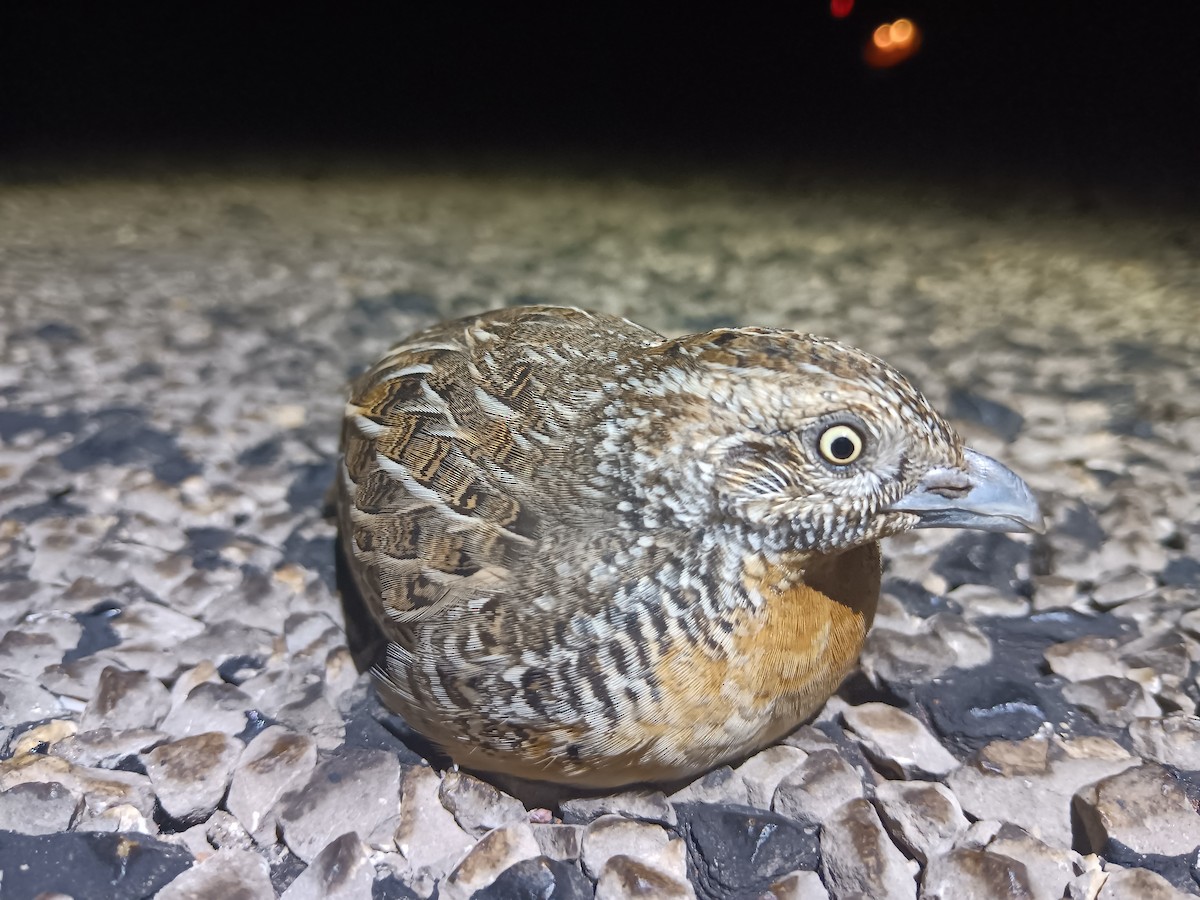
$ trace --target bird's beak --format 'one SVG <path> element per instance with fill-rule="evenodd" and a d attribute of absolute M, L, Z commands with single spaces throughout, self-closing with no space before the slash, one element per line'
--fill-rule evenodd
<path fill-rule="evenodd" d="M 926 473 L 915 489 L 890 506 L 890 510 L 912 513 L 920 517 L 916 528 L 965 528 L 996 532 L 1042 532 L 1044 528 L 1042 515 L 1029 486 L 1011 470 L 987 456 L 966 448 L 963 467 L 952 466 L 937 467 Z"/>

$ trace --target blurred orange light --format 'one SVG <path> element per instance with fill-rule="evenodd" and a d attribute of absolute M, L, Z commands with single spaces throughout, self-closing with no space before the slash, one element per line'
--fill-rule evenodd
<path fill-rule="evenodd" d="M 830 11 L 832 16 L 836 18 L 844 18 L 848 16 L 853 8 L 855 0 L 830 0 Z"/>
<path fill-rule="evenodd" d="M 921 32 L 910 19 L 902 18 L 893 22 L 880 25 L 873 31 L 871 39 L 864 51 L 864 58 L 868 65 L 877 68 L 891 67 L 911 57 L 919 48 L 921 40 Z"/>

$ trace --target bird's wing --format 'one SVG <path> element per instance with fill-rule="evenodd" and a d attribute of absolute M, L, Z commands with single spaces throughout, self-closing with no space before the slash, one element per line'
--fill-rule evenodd
<path fill-rule="evenodd" d="M 646 344 L 660 339 L 655 333 L 621 319 L 571 309 L 537 307 L 502 311 L 440 325 L 404 341 L 354 383 L 343 423 L 340 519 L 342 539 L 358 585 L 389 633 L 408 631 L 402 626 L 435 617 L 456 605 L 501 593 L 547 531 L 560 525 L 554 489 L 544 481 L 555 477 L 555 455 L 568 452 L 577 400 L 570 381 L 596 362 L 599 350 L 626 341 Z"/>

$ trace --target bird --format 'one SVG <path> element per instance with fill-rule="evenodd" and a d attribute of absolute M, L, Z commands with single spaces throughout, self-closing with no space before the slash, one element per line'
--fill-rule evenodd
<path fill-rule="evenodd" d="M 626 319 L 572 307 L 534 306 L 503 309 L 440 324 L 398 343 L 352 384 L 344 413 L 335 499 L 341 552 L 387 649 L 375 675 L 386 704 L 467 771 L 589 789 L 689 779 L 777 742 L 817 712 L 857 662 L 877 605 L 881 581 L 880 539 L 917 528 L 944 527 L 1016 532 L 1039 531 L 1042 519 L 1030 489 L 1010 468 L 965 446 L 955 430 L 898 371 L 879 359 L 835 340 L 779 328 L 721 328 L 671 339 Z"/>

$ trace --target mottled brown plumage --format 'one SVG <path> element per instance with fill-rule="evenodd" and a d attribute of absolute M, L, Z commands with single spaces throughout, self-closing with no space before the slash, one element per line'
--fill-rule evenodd
<path fill-rule="evenodd" d="M 775 741 L 818 709 L 857 660 L 879 596 L 879 538 L 929 524 L 1022 531 L 1036 521 L 1036 508 L 1022 482 L 997 463 L 965 449 L 956 433 L 896 371 L 865 353 L 829 340 L 777 329 L 722 329 L 672 340 L 625 320 L 573 309 L 538 307 L 502 311 L 439 325 L 398 345 L 354 384 L 344 420 L 338 505 L 341 541 L 353 575 L 390 645 L 380 684 L 388 703 L 465 767 L 595 787 L 689 776 Z"/>

